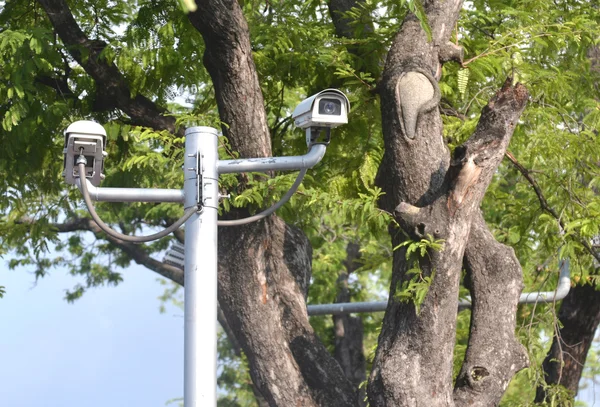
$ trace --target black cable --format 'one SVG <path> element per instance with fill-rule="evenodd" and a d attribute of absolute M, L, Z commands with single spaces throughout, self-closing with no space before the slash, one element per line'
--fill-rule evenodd
<path fill-rule="evenodd" d="M 290 188 L 286 194 L 275 204 L 269 208 L 255 215 L 245 218 L 234 220 L 218 220 L 217 225 L 220 226 L 238 226 L 246 224 L 265 218 L 273 213 L 287 202 L 296 191 L 302 182 L 304 177 L 307 172 L 307 169 L 302 169 L 299 173 L 294 183 Z"/>
<path fill-rule="evenodd" d="M 133 243 L 142 243 L 158 239 L 166 236 L 173 232 L 183 225 L 192 215 L 199 210 L 195 207 L 188 208 L 185 212 L 183 216 L 167 228 L 157 233 L 146 236 L 132 236 L 123 234 L 116 231 L 102 221 L 96 212 L 91 199 L 87 186 L 87 180 L 85 176 L 85 158 L 81 155 L 78 160 L 80 183 L 85 203 L 93 219 L 103 231 L 114 238 Z"/>

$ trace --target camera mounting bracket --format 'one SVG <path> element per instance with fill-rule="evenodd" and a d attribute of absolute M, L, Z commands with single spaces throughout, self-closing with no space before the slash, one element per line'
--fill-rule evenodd
<path fill-rule="evenodd" d="M 309 147 L 316 144 L 320 144 L 329 145 L 331 137 L 331 127 L 310 127 L 306 129 L 306 138 L 307 146 Z"/>

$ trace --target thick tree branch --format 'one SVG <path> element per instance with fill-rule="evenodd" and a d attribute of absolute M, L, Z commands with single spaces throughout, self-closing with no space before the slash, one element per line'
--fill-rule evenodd
<path fill-rule="evenodd" d="M 172 133 L 176 132 L 174 117 L 164 115 L 165 109 L 159 107 L 153 102 L 141 94 L 131 97 L 132 92 L 129 85 L 113 61 L 108 61 L 101 55 L 107 44 L 102 41 L 89 39 L 76 22 L 65 0 L 38 0 L 38 2 L 45 10 L 51 23 L 70 54 L 96 82 L 96 99 L 94 108 L 99 111 L 109 110 L 117 107 L 131 117 L 132 124 L 153 128 L 157 130 L 167 130 Z M 179 129 L 180 133 L 183 134 L 183 129 Z"/>
<path fill-rule="evenodd" d="M 485 223 L 480 210 L 473 219 L 465 254 L 465 266 L 471 282 L 472 309 L 469 341 L 465 358 L 454 388 L 454 400 L 457 406 L 485 407 L 498 405 L 503 394 L 511 379 L 516 372 L 527 366 L 528 360 L 526 351 L 515 336 L 517 306 L 522 287 L 522 270 L 512 248 L 497 242 Z"/>
<path fill-rule="evenodd" d="M 242 157 L 262 157 L 271 155 L 271 145 L 264 102 L 251 50 L 248 26 L 238 2 L 233 0 L 211 0 L 197 2 L 198 10 L 188 15 L 190 22 L 203 36 L 205 43 L 204 63 L 212 79 L 220 118 L 227 125 L 222 127 L 223 133 L 229 140 L 234 150 L 239 152 Z"/>

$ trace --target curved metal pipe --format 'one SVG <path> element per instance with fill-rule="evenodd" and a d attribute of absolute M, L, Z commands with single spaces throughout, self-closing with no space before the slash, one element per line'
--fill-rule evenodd
<path fill-rule="evenodd" d="M 559 281 L 555 291 L 537 292 L 523 293 L 520 297 L 519 303 L 523 304 L 526 303 L 545 303 L 557 301 L 564 299 L 570 291 L 571 284 L 570 275 L 570 264 L 568 259 L 566 259 L 561 262 Z"/>
<path fill-rule="evenodd" d="M 380 301 L 378 302 L 362 302 L 340 303 L 325 304 L 307 305 L 308 316 L 327 315 L 336 315 L 354 313 L 382 312 L 386 310 L 388 301 Z M 548 303 L 558 301 L 564 299 L 569 292 L 571 287 L 569 260 L 567 259 L 561 261 L 559 280 L 555 291 L 535 292 L 524 293 L 520 295 L 519 304 L 543 303 Z M 458 305 L 458 311 L 463 310 L 471 307 L 471 297 L 465 299 L 460 301 Z"/>

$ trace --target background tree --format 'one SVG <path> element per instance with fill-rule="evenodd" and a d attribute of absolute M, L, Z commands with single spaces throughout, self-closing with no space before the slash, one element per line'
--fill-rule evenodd
<path fill-rule="evenodd" d="M 370 405 L 499 405 L 524 405 L 534 400 L 536 386 L 541 386 L 545 400 L 566 402 L 574 394 L 544 383 L 545 340 L 559 327 L 553 305 L 516 307 L 523 284 L 529 291 L 552 285 L 557 279 L 558 259 L 570 258 L 575 283 L 595 288 L 598 251 L 590 240 L 599 233 L 598 162 L 598 71 L 590 68 L 589 50 L 596 46 L 600 11 L 590 1 L 474 1 L 463 7 L 462 1 L 332 1 L 282 2 L 201 0 L 191 12 L 170 0 L 120 2 L 73 0 L 4 1 L 0 13 L 0 85 L 2 213 L 0 253 L 11 251 L 10 266 L 31 265 L 39 278 L 54 266 L 63 265 L 83 280 L 66 295 L 72 301 L 92 287 L 122 281 L 120 270 L 134 260 L 176 284 L 183 284 L 183 271 L 158 260 L 170 239 L 136 246 L 102 234 L 83 209 L 78 191 L 66 188 L 61 178 L 62 130 L 73 120 L 90 117 L 104 124 L 110 141 L 105 186 L 181 187 L 182 136 L 187 125 L 203 124 L 222 128 L 222 155 L 249 157 L 303 153 L 301 132 L 291 130 L 290 111 L 301 98 L 332 85 L 347 91 L 353 107 L 349 125 L 338 130 L 324 160 L 291 203 L 277 215 L 249 226 L 220 229 L 219 301 L 220 319 L 230 341 L 221 347 L 221 357 L 231 362 L 221 383 L 226 389 L 257 398 L 259 405 L 356 406 L 363 402 L 357 384 L 370 371 L 367 392 Z M 254 176 L 222 177 L 222 187 L 233 194 L 223 205 L 224 217 L 243 217 L 276 199 L 291 183 L 293 175 Z M 101 216 L 127 233 L 168 225 L 181 214 L 181 207 L 169 204 L 100 204 Z M 390 291 L 386 315 L 307 319 L 305 303 L 375 299 Z M 473 312 L 456 313 L 462 283 L 473 297 Z M 253 388 L 231 383 L 248 366 Z M 374 349 L 365 365 L 356 349 Z"/>

